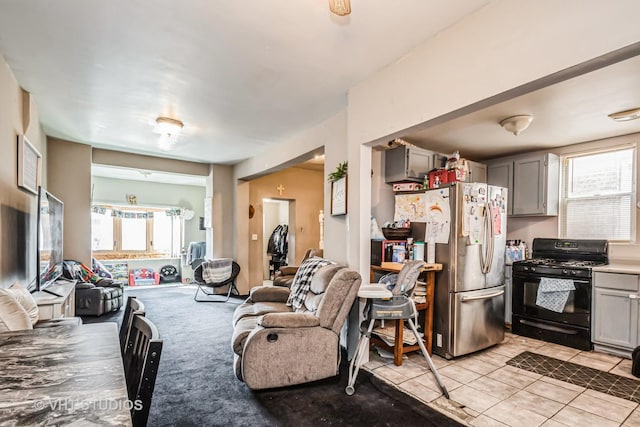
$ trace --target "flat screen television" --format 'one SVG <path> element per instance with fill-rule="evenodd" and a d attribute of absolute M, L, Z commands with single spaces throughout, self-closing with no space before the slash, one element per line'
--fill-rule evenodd
<path fill-rule="evenodd" d="M 56 293 L 45 289 L 62 276 L 63 270 L 63 223 L 64 207 L 64 203 L 40 186 L 38 194 L 38 207 L 37 224 L 38 228 L 37 241 L 38 254 L 37 255 L 37 270 L 39 273 L 37 280 L 37 291 L 44 291 L 56 295 Z"/>

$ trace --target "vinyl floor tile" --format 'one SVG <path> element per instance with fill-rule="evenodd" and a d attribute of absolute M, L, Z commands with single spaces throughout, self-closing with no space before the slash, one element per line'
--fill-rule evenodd
<path fill-rule="evenodd" d="M 508 362 L 508 365 L 515 366 L 522 369 L 544 375 L 549 377 L 621 398 L 640 403 L 640 381 L 638 381 L 586 366 L 553 358 L 530 352 L 525 352 Z"/>
<path fill-rule="evenodd" d="M 481 413 L 500 402 L 500 399 L 497 398 L 484 393 L 479 392 L 475 389 L 465 385 L 454 390 L 449 393 L 451 400 L 470 408 L 480 413 Z"/>
<path fill-rule="evenodd" d="M 529 410 L 545 417 L 550 418 L 565 406 L 564 404 L 541 396 L 524 390 L 521 390 L 509 397 L 506 401 L 516 405 L 516 406 L 529 409 Z"/>
<path fill-rule="evenodd" d="M 552 418 L 554 420 L 568 426 L 585 427 L 589 426 L 606 427 L 618 427 L 619 423 L 591 413 L 567 405 Z"/>
<path fill-rule="evenodd" d="M 485 412 L 484 414 L 509 426 L 518 427 L 536 427 L 542 425 L 547 419 L 547 417 L 535 413 L 524 407 L 519 406 L 509 401 L 502 401 Z"/>

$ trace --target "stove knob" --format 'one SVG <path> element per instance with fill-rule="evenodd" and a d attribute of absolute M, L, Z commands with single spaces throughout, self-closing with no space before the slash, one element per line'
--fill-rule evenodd
<path fill-rule="evenodd" d="M 523 268 L 524 271 L 529 271 L 529 267 L 525 266 Z"/>
<path fill-rule="evenodd" d="M 565 275 L 569 274 L 569 271 L 565 269 L 563 269 L 562 272 L 562 274 L 566 274 Z"/>
<path fill-rule="evenodd" d="M 573 276 L 577 275 L 577 271 L 573 270 L 572 272 L 571 270 L 571 275 L 575 275 Z"/>
<path fill-rule="evenodd" d="M 534 271 L 535 273 L 536 269 L 535 267 L 531 267 L 530 269 L 533 273 Z"/>

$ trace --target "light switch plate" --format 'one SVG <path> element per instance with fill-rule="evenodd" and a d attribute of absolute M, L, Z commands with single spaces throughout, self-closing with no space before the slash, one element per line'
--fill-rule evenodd
<path fill-rule="evenodd" d="M 256 234 L 252 234 L 251 238 L 252 238 L 253 241 L 257 241 L 258 239 L 258 235 Z"/>

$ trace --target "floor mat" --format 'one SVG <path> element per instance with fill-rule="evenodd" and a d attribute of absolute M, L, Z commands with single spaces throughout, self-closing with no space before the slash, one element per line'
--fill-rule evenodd
<path fill-rule="evenodd" d="M 635 402 L 640 404 L 640 381 L 570 362 L 530 352 L 523 352 L 506 362 L 508 365 L 583 387 Z"/>

